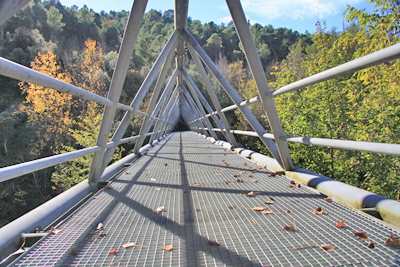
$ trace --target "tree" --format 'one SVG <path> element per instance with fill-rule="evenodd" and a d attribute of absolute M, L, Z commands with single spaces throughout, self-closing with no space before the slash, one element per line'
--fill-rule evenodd
<path fill-rule="evenodd" d="M 47 12 L 47 23 L 50 29 L 51 33 L 51 39 L 54 43 L 55 42 L 59 39 L 60 35 L 63 31 L 63 28 L 66 24 L 62 22 L 63 16 L 56 7 L 52 6 L 51 6 Z"/>

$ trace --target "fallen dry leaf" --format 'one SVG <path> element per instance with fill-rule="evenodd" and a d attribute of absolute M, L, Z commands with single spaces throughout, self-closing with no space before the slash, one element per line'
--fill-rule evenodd
<path fill-rule="evenodd" d="M 244 171 L 240 171 L 239 174 L 243 174 L 247 172 Z"/>
<path fill-rule="evenodd" d="M 94 196 L 93 199 L 99 199 L 99 197 L 98 196 Z"/>
<path fill-rule="evenodd" d="M 276 173 L 271 173 L 267 175 L 270 177 L 275 177 L 276 175 Z"/>
<path fill-rule="evenodd" d="M 274 204 L 274 202 L 272 201 L 266 201 L 265 204 Z"/>
<path fill-rule="evenodd" d="M 400 247 L 400 237 L 394 237 L 391 233 L 389 237 L 385 242 L 385 244 L 390 246 L 399 247 Z"/>
<path fill-rule="evenodd" d="M 211 241 L 211 240 L 208 242 L 210 246 L 220 246 L 220 242 L 216 241 Z"/>
<path fill-rule="evenodd" d="M 250 174 L 249 176 L 250 178 L 254 177 L 254 176 Z"/>
<path fill-rule="evenodd" d="M 321 244 L 321 246 L 324 250 L 331 251 L 335 249 L 335 246 L 323 244 Z"/>
<path fill-rule="evenodd" d="M 245 168 L 247 165 L 247 163 L 244 163 Z"/>
<path fill-rule="evenodd" d="M 127 171 L 124 173 L 128 174 L 132 173 Z"/>
<path fill-rule="evenodd" d="M 258 180 L 254 180 L 251 182 L 256 183 L 258 182 Z"/>
<path fill-rule="evenodd" d="M 328 196 L 327 198 L 324 198 L 325 201 L 330 202 L 332 201 L 331 197 Z"/>
<path fill-rule="evenodd" d="M 237 179 L 236 182 L 243 183 L 245 183 L 245 181 L 241 179 Z"/>
<path fill-rule="evenodd" d="M 234 175 L 232 176 L 234 177 L 240 177 L 240 174 L 236 174 Z"/>
<path fill-rule="evenodd" d="M 294 211 L 290 210 L 286 210 L 286 213 L 292 213 Z"/>
<path fill-rule="evenodd" d="M 321 212 L 323 210 L 322 207 L 318 207 L 317 206 L 316 211 Z"/>
<path fill-rule="evenodd" d="M 247 194 L 246 195 L 247 197 L 251 197 L 255 195 L 256 194 L 252 191 Z"/>
<path fill-rule="evenodd" d="M 375 248 L 375 246 L 370 240 L 367 246 L 369 248 Z"/>
<path fill-rule="evenodd" d="M 175 248 L 171 245 L 167 245 L 169 246 L 162 247 L 163 250 L 170 251 L 174 249 Z"/>
<path fill-rule="evenodd" d="M 251 210 L 260 211 L 262 211 L 266 209 L 263 207 L 254 207 L 252 208 L 251 209 Z"/>
<path fill-rule="evenodd" d="M 104 227 L 105 226 L 101 223 L 99 223 L 96 229 L 97 230 L 102 230 Z"/>
<path fill-rule="evenodd" d="M 111 190 L 112 189 L 112 185 L 111 184 L 107 186 L 107 190 Z"/>
<path fill-rule="evenodd" d="M 160 207 L 155 210 L 154 211 L 158 213 L 160 213 L 164 210 L 164 206 L 162 206 Z"/>
<path fill-rule="evenodd" d="M 317 210 L 316 210 L 311 211 L 315 214 L 320 215 L 324 213 L 324 210 L 319 211 Z"/>
<path fill-rule="evenodd" d="M 162 189 L 160 188 L 156 188 L 156 191 L 160 191 Z"/>
<path fill-rule="evenodd" d="M 57 229 L 53 227 L 51 227 L 51 232 L 52 234 L 56 234 L 62 231 L 61 229 Z"/>
<path fill-rule="evenodd" d="M 114 256 L 117 252 L 117 249 L 112 249 L 109 253 L 109 255 L 114 254 Z"/>
<path fill-rule="evenodd" d="M 123 261 L 125 259 L 121 259 L 113 262 L 109 265 L 110 267 L 119 262 Z"/>
<path fill-rule="evenodd" d="M 298 183 L 297 186 L 297 188 L 300 188 L 301 186 L 302 185 Z"/>
<path fill-rule="evenodd" d="M 296 183 L 294 182 L 296 181 L 292 180 L 291 179 L 290 184 L 294 184 L 293 185 Z"/>
<path fill-rule="evenodd" d="M 293 226 L 284 226 L 283 229 L 284 230 L 292 231 L 297 230 L 296 222 L 294 220 L 293 222 Z"/>
<path fill-rule="evenodd" d="M 275 199 L 273 197 L 269 197 L 270 199 L 270 200 L 274 201 Z"/>
<path fill-rule="evenodd" d="M 145 245 L 136 245 L 135 243 L 131 242 L 129 243 L 127 243 L 121 246 L 125 248 L 134 247 L 149 247 Z"/>
<path fill-rule="evenodd" d="M 256 170 L 252 170 L 251 173 L 257 173 L 257 171 Z"/>
<path fill-rule="evenodd" d="M 151 181 L 155 182 L 157 180 L 153 178 L 150 178 L 150 182 Z"/>
<path fill-rule="evenodd" d="M 168 166 L 168 164 L 166 163 L 163 165 Z"/>
<path fill-rule="evenodd" d="M 367 238 L 367 234 L 364 232 L 353 232 L 354 235 L 358 237 L 362 240 L 366 240 Z"/>
<path fill-rule="evenodd" d="M 198 187 L 202 186 L 200 185 L 202 184 L 197 183 L 193 186 Z"/>
<path fill-rule="evenodd" d="M 217 174 L 219 173 L 213 175 L 217 176 L 220 176 L 222 174 Z"/>
<path fill-rule="evenodd" d="M 344 221 L 343 220 L 339 220 L 337 225 L 335 226 L 339 228 L 343 227 Z"/>
<path fill-rule="evenodd" d="M 270 214 L 279 214 L 281 213 L 277 213 L 273 211 L 267 210 L 263 210 L 265 211 L 261 211 L 262 216 L 263 215 Z"/>

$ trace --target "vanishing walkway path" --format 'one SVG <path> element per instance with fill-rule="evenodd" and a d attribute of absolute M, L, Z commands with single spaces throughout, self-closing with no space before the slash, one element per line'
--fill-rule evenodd
<path fill-rule="evenodd" d="M 293 186 L 285 176 L 268 176 L 268 170 L 259 167 L 248 160 L 209 142 L 193 132 L 178 132 L 170 135 L 147 153 L 128 167 L 124 171 L 84 204 L 58 227 L 62 231 L 47 236 L 17 262 L 17 266 L 41 266 L 58 265 L 81 266 L 168 266 L 328 266 L 336 265 L 384 266 L 400 264 L 398 250 L 383 244 L 391 233 L 398 237 L 399 233 L 382 224 L 378 221 L 334 202 L 324 201 L 325 196 L 306 186 Z M 254 207 L 263 207 L 276 213 L 263 215 L 260 211 L 250 210 Z M 369 239 L 364 241 L 353 235 L 357 231 L 366 232 Z M 321 243 L 337 247 L 330 252 L 320 247 Z M 293 226 L 295 220 L 297 227 L 295 231 L 282 230 L 284 226 Z M 320 216 L 311 211 L 321 206 L 325 211 Z M 121 245 L 131 242 L 140 246 L 125 248 Z M 344 226 L 340 228 L 335 227 L 339 220 L 344 220 Z M 167 244 L 175 248 L 171 251 L 162 250 Z M 366 247 L 369 240 L 375 244 L 373 249 Z M 245 196 L 251 191 L 255 192 L 254 197 Z M 318 246 L 302 249 L 294 249 L 314 245 Z M 117 249 L 116 254 L 109 254 L 113 249 Z M 159 213 L 153 210 L 164 207 Z M 214 241 L 221 242 L 218 247 Z M 265 204 L 269 200 L 274 204 Z"/>

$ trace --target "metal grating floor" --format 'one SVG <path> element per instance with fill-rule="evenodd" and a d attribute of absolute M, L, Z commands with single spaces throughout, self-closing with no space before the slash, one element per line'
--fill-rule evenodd
<path fill-rule="evenodd" d="M 12 264 L 19 266 L 221 266 L 400 266 L 400 249 L 383 244 L 391 232 L 398 237 L 399 233 L 375 220 L 334 202 L 326 202 L 323 195 L 305 186 L 290 188 L 288 179 L 283 176 L 269 177 L 264 168 L 251 173 L 257 166 L 250 161 L 209 142 L 191 131 L 171 134 L 112 181 L 111 186 L 103 189 L 81 207 L 58 228 L 62 231 L 56 234 L 50 234 Z M 280 214 L 262 214 L 248 208 L 265 207 Z M 364 241 L 353 235 L 354 230 L 367 232 L 369 240 Z M 283 226 L 292 226 L 294 220 L 299 228 L 295 231 L 284 231 Z M 328 244 L 337 247 L 332 251 L 325 251 L 318 245 Z M 326 211 L 321 215 L 312 213 L 318 207 L 323 207 Z M 122 244 L 133 242 L 139 247 L 122 248 Z M 173 251 L 166 251 L 160 248 L 173 244 Z M 344 228 L 335 227 L 339 220 L 344 220 Z M 312 244 L 319 246 L 314 248 L 294 249 Z M 210 241 L 219 241 L 221 246 L 210 246 Z M 240 179 L 246 182 L 226 183 L 226 181 Z M 162 205 L 165 209 L 160 213 L 153 211 Z M 368 241 L 375 243 L 373 250 L 367 247 Z M 246 196 L 251 190 L 258 193 L 253 197 Z M 271 196 L 275 204 L 264 204 Z M 100 222 L 105 226 L 102 230 L 95 230 Z M 113 249 L 117 249 L 117 254 L 108 254 Z M 286 214 L 286 210 L 294 211 Z"/>

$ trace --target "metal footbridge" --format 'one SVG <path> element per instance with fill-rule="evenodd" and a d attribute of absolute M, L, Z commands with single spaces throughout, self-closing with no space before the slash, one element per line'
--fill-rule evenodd
<path fill-rule="evenodd" d="M 175 29 L 130 104 L 126 105 L 119 102 L 124 82 L 146 7 L 147 0 L 135 0 L 130 13 L 107 97 L 100 96 L 78 87 L 58 80 L 0 57 L 0 74 L 5 76 L 69 94 L 104 106 L 103 118 L 95 146 L 11 166 L 0 168 L 0 182 L 5 181 L 87 155 L 94 155 L 87 179 L 0 229 L 0 265 L 23 266 L 400 266 L 400 203 L 297 167 L 293 164 L 287 142 L 400 156 L 400 145 L 285 135 L 273 100 L 277 96 L 400 57 L 400 43 L 285 86 L 274 91 L 270 90 L 246 18 L 239 0 L 226 0 L 249 67 L 259 93 L 255 98 L 243 100 L 187 29 L 188 0 L 175 0 Z M 235 135 L 245 135 L 259 138 L 268 149 L 272 158 L 238 146 Z M 5 0 L 0 3 L 0 25 L 26 4 L 27 0 Z M 225 113 L 235 109 L 239 110 L 254 131 L 246 131 L 231 128 Z M 222 108 L 209 77 L 214 76 L 234 104 Z M 118 146 L 129 142 L 135 142 L 133 153 L 110 165 L 110 160 Z M 267 132 L 247 106 L 259 102 L 263 107 L 271 132 Z M 205 89 L 200 90 L 186 69 L 188 60 L 193 60 Z M 134 117 L 139 115 L 145 117 L 137 136 L 127 136 L 127 130 Z M 184 132 L 172 132 L 181 117 L 192 131 Z M 150 97 L 148 108 L 144 111 L 139 108 L 146 96 Z M 126 112 L 121 120 L 117 120 L 117 111 Z M 35 237 L 39 242 L 31 242 Z"/>

